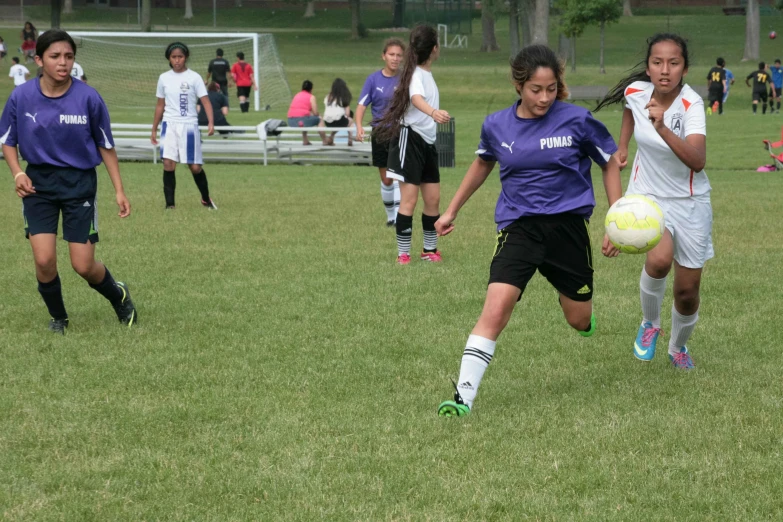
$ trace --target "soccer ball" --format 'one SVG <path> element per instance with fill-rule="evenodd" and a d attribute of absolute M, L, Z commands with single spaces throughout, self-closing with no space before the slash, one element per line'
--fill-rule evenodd
<path fill-rule="evenodd" d="M 656 246 L 663 236 L 665 229 L 665 221 L 663 213 L 659 205 L 647 197 L 640 195 L 629 195 L 619 199 L 610 207 L 605 220 L 605 228 L 610 241 L 623 253 L 632 254 L 639 254 L 647 252 Z"/>
<path fill-rule="evenodd" d="M 775 31 L 771 31 L 769 34 L 769 38 L 771 39 L 775 39 L 777 35 Z"/>

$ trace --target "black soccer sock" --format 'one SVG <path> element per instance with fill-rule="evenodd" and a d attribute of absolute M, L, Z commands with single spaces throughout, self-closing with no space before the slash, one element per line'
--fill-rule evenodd
<path fill-rule="evenodd" d="M 767 105 L 768 104 L 764 103 L 762 105 L 762 114 L 766 114 L 767 109 Z"/>
<path fill-rule="evenodd" d="M 433 252 L 437 251 L 437 233 L 434 225 L 440 216 L 431 216 L 422 214 L 423 241 L 424 246 L 423 248 L 424 252 Z"/>
<path fill-rule="evenodd" d="M 61 282 L 58 273 L 53 280 L 46 283 L 38 281 L 38 290 L 42 297 L 47 307 L 49 313 L 52 318 L 56 320 L 66 319 L 68 317 L 63 300 Z"/>
<path fill-rule="evenodd" d="M 758 104 L 752 104 L 752 110 L 754 114 L 758 112 L 757 111 Z"/>
<path fill-rule="evenodd" d="M 202 170 L 197 174 L 193 174 L 193 178 L 201 194 L 203 202 L 209 203 L 210 201 L 208 183 L 204 169 L 202 166 Z"/>
<path fill-rule="evenodd" d="M 248 112 L 249 108 L 249 102 L 241 102 L 240 105 L 241 112 L 244 113 Z"/>
<path fill-rule="evenodd" d="M 777 101 L 776 104 L 776 108 L 779 112 L 781 106 L 781 102 L 779 101 Z"/>
<path fill-rule="evenodd" d="M 98 292 L 113 304 L 117 304 L 121 302 L 123 297 L 123 292 L 116 284 L 116 283 L 107 267 L 104 266 L 105 270 L 105 275 L 103 281 L 97 284 L 89 283 L 89 286 Z"/>
<path fill-rule="evenodd" d="M 398 212 L 396 220 L 396 232 L 398 248 L 398 254 L 409 254 L 411 246 L 412 226 L 412 216 L 402 214 Z"/>
<path fill-rule="evenodd" d="M 168 171 L 164 170 L 163 177 L 164 195 L 167 207 L 175 205 L 175 194 L 176 182 L 175 171 Z"/>

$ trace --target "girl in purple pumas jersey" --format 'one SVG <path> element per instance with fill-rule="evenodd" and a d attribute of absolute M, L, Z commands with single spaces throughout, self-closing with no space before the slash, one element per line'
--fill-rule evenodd
<path fill-rule="evenodd" d="M 613 155 L 618 148 L 604 125 L 593 118 L 588 109 L 562 102 L 567 96 L 563 67 L 552 50 L 542 45 L 532 45 L 521 50 L 511 63 L 513 82 L 520 99 L 510 107 L 488 116 L 483 125 L 476 157 L 449 206 L 434 225 L 441 237 L 453 231 L 458 212 L 500 162 L 501 190 L 495 214 L 498 230 L 497 243 L 491 264 L 489 282 L 483 311 L 465 346 L 455 398 L 440 404 L 438 414 L 442 416 L 462 416 L 469 413 L 485 370 L 494 355 L 496 340 L 507 324 L 515 306 L 535 272 L 539 271 L 558 290 L 560 306 L 568 324 L 585 337 L 594 334 L 595 322 L 592 312 L 593 262 L 588 226 L 595 202 L 590 169 L 593 161 L 601 167 L 606 195 L 611 206 L 621 195 L 619 165 Z M 619 253 L 605 236 L 601 252 L 611 258 Z"/>
<path fill-rule="evenodd" d="M 17 195 L 22 198 L 25 231 L 32 248 L 39 291 L 52 317 L 48 329 L 64 335 L 69 322 L 63 299 L 60 280 L 57 269 L 56 240 L 60 213 L 62 217 L 63 239 L 68 242 L 71 263 L 75 271 L 112 304 L 120 321 L 129 326 L 136 322 L 136 313 L 126 284 L 115 281 L 104 264 L 95 260 L 95 244 L 98 240 L 97 200 L 97 176 L 95 167 L 103 162 L 114 187 L 120 217 L 124 218 L 130 215 L 131 208 L 123 189 L 117 156 L 114 146 L 108 111 L 100 95 L 91 86 L 70 77 L 77 49 L 74 41 L 64 30 L 50 30 L 41 35 L 36 44 L 35 59 L 43 74 L 13 90 L 5 106 L 0 121 L 0 138 L 3 154 L 14 178 Z M 28 163 L 26 170 L 20 167 L 18 151 Z"/>

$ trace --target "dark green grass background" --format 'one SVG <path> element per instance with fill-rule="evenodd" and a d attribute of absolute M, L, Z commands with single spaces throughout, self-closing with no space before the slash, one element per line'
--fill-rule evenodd
<path fill-rule="evenodd" d="M 48 317 L 36 289 L 30 248 L 23 237 L 19 203 L 6 172 L 0 205 L 0 519 L 15 520 L 780 520 L 783 516 L 781 455 L 783 391 L 780 378 L 781 174 L 754 172 L 767 159 L 759 140 L 779 134 L 783 116 L 750 116 L 749 91 L 736 85 L 723 117 L 708 117 L 708 171 L 713 187 L 715 259 L 707 265 L 702 285 L 701 319 L 690 345 L 698 369 L 689 373 L 673 371 L 662 351 L 650 365 L 634 360 L 631 349 L 639 318 L 638 283 L 642 257 L 596 258 L 596 336 L 584 340 L 565 325 L 554 292 L 540 276 L 533 279 L 501 339 L 471 416 L 447 421 L 434 415 L 437 404 L 449 396 L 466 338 L 481 310 L 494 238 L 493 209 L 500 185 L 494 175 L 461 212 L 454 234 L 440 240 L 445 262 L 396 267 L 394 232 L 385 228 L 376 171 L 362 167 L 206 165 L 218 212 L 204 211 L 188 172 L 180 168 L 176 212 L 163 212 L 160 166 L 123 163 L 122 171 L 134 215 L 117 219 L 110 183 L 101 166 L 99 197 L 101 241 L 96 254 L 131 288 L 141 314 L 138 329 L 121 329 L 109 305 L 70 270 L 65 243 L 58 243 L 61 276 L 72 325 L 64 339 L 45 330 Z M 513 101 L 503 57 L 449 49 L 434 69 L 443 105 L 457 120 L 458 168 L 443 170 L 442 209 L 447 205 L 471 159 L 483 116 Z M 381 35 L 357 45 L 336 31 L 329 52 L 313 52 L 322 35 L 280 33 L 278 43 L 292 85 L 310 76 L 320 97 L 335 74 L 345 75 L 355 93 L 373 66 Z M 579 68 L 575 83 L 612 84 L 635 60 L 645 35 L 666 22 L 664 18 L 638 17 L 612 29 L 626 32 L 627 45 L 612 52 L 610 75 L 598 76 L 594 60 Z M 714 24 L 693 46 L 699 57 L 691 73 L 701 79 L 716 52 L 738 61 L 742 36 L 732 24 L 715 36 L 723 18 L 683 17 L 683 27 Z M 596 169 L 597 206 L 590 232 L 599 242 L 606 202 Z M 115 122 L 149 122 L 152 114 L 114 111 Z M 620 111 L 613 108 L 597 114 L 618 135 Z M 237 123 L 256 123 L 260 115 L 231 115 Z M 664 331 L 669 329 L 670 293 L 664 303 Z M 596 44 L 584 38 L 585 57 Z M 412 244 L 422 243 L 417 224 Z"/>

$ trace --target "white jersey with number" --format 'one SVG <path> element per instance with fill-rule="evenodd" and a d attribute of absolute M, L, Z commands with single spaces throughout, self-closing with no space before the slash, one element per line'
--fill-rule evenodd
<path fill-rule="evenodd" d="M 634 136 L 637 143 L 637 151 L 632 167 L 627 193 L 652 195 L 667 198 L 684 198 L 708 194 L 711 188 L 705 171 L 694 172 L 682 162 L 660 136 L 649 119 L 649 111 L 645 108 L 650 101 L 654 87 L 651 82 L 637 81 L 628 86 L 625 91 L 626 108 L 632 111 L 634 119 Z M 683 85 L 679 95 L 664 114 L 664 124 L 677 136 L 683 139 L 692 134 L 706 135 L 705 111 L 702 98 L 687 85 Z"/>
<path fill-rule="evenodd" d="M 156 96 L 165 100 L 163 121 L 171 123 L 187 123 L 198 124 L 198 115 L 195 102 L 202 97 L 207 96 L 207 91 L 202 78 L 199 74 L 188 69 L 181 73 L 177 73 L 171 70 L 159 76 Z"/>
<path fill-rule="evenodd" d="M 19 64 L 15 64 L 10 67 L 9 73 L 9 77 L 12 77 L 14 81 L 14 85 L 17 86 L 24 84 L 27 80 L 25 76 L 30 74 L 29 70 L 23 65 Z"/>
<path fill-rule="evenodd" d="M 71 73 L 71 75 L 73 78 L 81 80 L 82 76 L 84 76 L 84 71 L 83 69 L 78 63 L 74 62 Z"/>
<path fill-rule="evenodd" d="M 434 109 L 439 109 L 439 91 L 431 72 L 423 69 L 417 66 L 413 74 L 409 88 L 409 95 L 411 98 L 415 95 L 421 95 L 428 104 Z M 436 140 L 437 125 L 431 116 L 420 111 L 411 103 L 403 118 L 403 124 L 409 126 L 416 132 L 429 144 L 434 144 Z"/>

